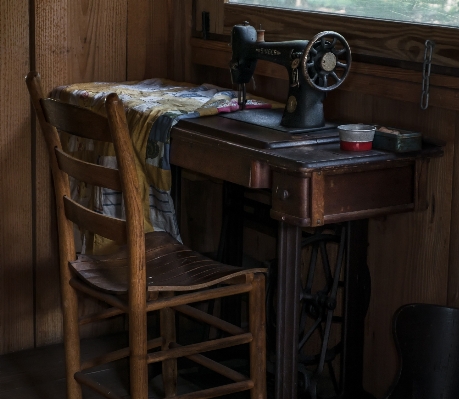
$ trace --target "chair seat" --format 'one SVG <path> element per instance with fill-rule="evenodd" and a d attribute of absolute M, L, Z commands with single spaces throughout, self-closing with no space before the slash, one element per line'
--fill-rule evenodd
<path fill-rule="evenodd" d="M 150 232 L 145 235 L 147 287 L 149 291 L 186 291 L 199 289 L 210 286 L 241 275 L 245 275 L 257 272 L 266 272 L 265 268 L 258 268 L 246 269 L 239 267 L 222 264 L 188 248 L 176 240 L 166 232 Z M 128 255 L 126 247 L 122 247 L 118 252 L 108 255 L 101 256 L 89 255 L 79 255 L 77 260 L 69 262 L 71 269 L 82 279 L 95 288 L 113 294 L 126 294 L 128 289 Z"/>

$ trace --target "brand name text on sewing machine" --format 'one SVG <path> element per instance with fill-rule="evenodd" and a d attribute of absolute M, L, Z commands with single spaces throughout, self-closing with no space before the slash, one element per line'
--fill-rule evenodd
<path fill-rule="evenodd" d="M 280 51 L 273 49 L 257 48 L 256 51 L 257 52 L 261 54 L 270 55 L 280 55 L 281 53 Z"/>

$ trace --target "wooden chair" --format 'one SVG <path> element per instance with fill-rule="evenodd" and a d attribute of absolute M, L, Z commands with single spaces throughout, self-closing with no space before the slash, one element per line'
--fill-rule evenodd
<path fill-rule="evenodd" d="M 187 399 L 220 397 L 226 394 L 250 390 L 252 399 L 266 398 L 265 306 L 264 269 L 245 270 L 216 262 L 189 249 L 164 232 L 144 233 L 143 215 L 133 151 L 123 106 L 116 94 L 111 94 L 105 99 L 106 118 L 86 109 L 43 97 L 39 74 L 31 71 L 25 78 L 49 151 L 55 191 L 59 234 L 59 248 L 68 399 L 81 399 L 81 384 L 88 386 L 107 398 L 122 398 L 96 382 L 84 371 L 99 365 L 129 356 L 130 368 L 130 394 L 132 399 L 146 399 L 148 395 L 148 364 L 161 361 L 165 396 Z M 121 314 L 128 314 L 129 336 L 129 347 L 84 362 L 80 361 L 79 325 Z M 93 185 L 122 191 L 125 207 L 126 221 L 102 215 L 79 205 L 70 198 L 69 175 Z M 62 151 L 58 130 L 86 138 L 113 143 L 119 170 L 111 169 L 79 160 Z M 233 382 L 176 397 L 177 357 L 185 357 L 226 377 Z M 201 311 L 188 304 L 243 293 L 249 293 L 249 331 Z M 175 312 L 179 312 L 211 325 L 225 332 L 229 336 L 205 342 L 183 346 L 175 342 Z M 118 253 L 106 256 L 76 255 L 73 233 L 74 224 L 120 243 L 126 243 Z M 250 344 L 250 378 L 202 355 L 202 352 L 245 344 Z M 108 304 L 108 308 L 96 316 L 79 317 L 77 295 L 88 295 Z M 147 312 L 160 310 L 160 338 L 147 341 Z"/>
<path fill-rule="evenodd" d="M 394 385 L 386 399 L 459 399 L 459 309 L 427 304 L 410 304 L 402 307 L 397 311 L 394 317 L 394 334 L 398 351 L 401 359 L 401 367 Z"/>

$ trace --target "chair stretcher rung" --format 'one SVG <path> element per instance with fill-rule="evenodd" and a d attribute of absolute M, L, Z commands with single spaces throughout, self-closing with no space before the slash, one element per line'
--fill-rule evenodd
<path fill-rule="evenodd" d="M 98 357 L 92 358 L 82 363 L 81 367 L 82 371 L 99 365 L 104 364 L 118 360 L 129 356 L 130 352 L 129 347 L 127 347 L 114 351 L 110 352 Z M 150 350 L 161 346 L 165 343 L 162 337 L 147 341 L 147 349 Z"/>
<path fill-rule="evenodd" d="M 101 292 L 86 285 L 74 278 L 73 278 L 68 282 L 72 287 L 88 295 L 96 298 L 109 304 L 110 305 L 119 309 L 124 313 L 128 313 L 128 308 L 127 304 L 115 296 Z"/>
<path fill-rule="evenodd" d="M 209 369 L 232 380 L 236 382 L 241 382 L 249 380 L 248 377 L 234 370 L 215 361 L 200 354 L 186 356 L 188 359 Z M 171 343 L 171 347 L 174 348 L 183 347 L 176 343 Z"/>
<path fill-rule="evenodd" d="M 252 333 L 246 333 L 237 336 L 233 336 L 189 345 L 178 348 L 169 349 L 153 353 L 148 355 L 148 363 L 152 363 L 162 361 L 168 359 L 188 356 L 197 354 L 203 352 L 239 345 L 251 342 L 252 340 Z"/>
<path fill-rule="evenodd" d="M 210 289 L 206 291 L 190 293 L 162 299 L 152 302 L 147 304 L 147 310 L 148 312 L 168 307 L 172 307 L 186 304 L 229 296 L 238 294 L 248 292 L 252 289 L 252 283 L 244 284 Z"/>
<path fill-rule="evenodd" d="M 76 372 L 74 376 L 75 380 L 80 383 L 90 388 L 103 396 L 108 399 L 122 399 L 124 398 L 116 394 L 109 388 L 99 383 L 90 377 L 86 374 L 80 372 Z"/>
<path fill-rule="evenodd" d="M 94 322 L 103 320 L 120 315 L 125 313 L 124 311 L 115 307 L 111 307 L 111 308 L 95 313 L 81 317 L 80 316 L 79 323 L 80 326 Z"/>
<path fill-rule="evenodd" d="M 240 327 L 227 322 L 219 318 L 209 314 L 205 312 L 190 306 L 186 305 L 182 305 L 173 307 L 173 309 L 182 313 L 199 321 L 204 322 L 208 324 L 232 335 L 236 335 L 245 333 L 246 331 Z"/>

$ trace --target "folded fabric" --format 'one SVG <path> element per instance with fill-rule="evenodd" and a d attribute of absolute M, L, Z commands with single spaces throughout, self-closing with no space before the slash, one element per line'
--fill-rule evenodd
<path fill-rule="evenodd" d="M 170 130 L 180 119 L 215 115 L 221 112 L 232 112 L 239 109 L 236 92 L 209 84 L 204 84 L 199 86 L 162 79 L 149 79 L 136 82 L 108 83 L 95 82 L 74 84 L 55 88 L 52 93 L 53 97 L 65 102 L 87 107 L 98 113 L 105 114 L 104 102 L 107 95 L 114 92 L 118 94 L 124 105 L 136 157 L 137 168 L 144 208 L 145 231 L 166 231 L 181 242 L 181 239 L 170 192 L 171 188 L 171 171 L 169 159 L 170 141 Z M 81 203 L 99 212 L 113 217 L 124 218 L 122 193 L 99 187 L 89 187 L 85 183 L 72 181 L 72 196 Z M 117 167 L 112 145 L 62 134 L 62 139 L 64 150 L 80 158 L 109 167 Z M 118 245 L 100 236 L 90 236 L 83 232 L 83 241 L 82 252 L 101 254 L 111 253 Z M 283 108 L 283 104 L 249 96 L 246 108 Z"/>

